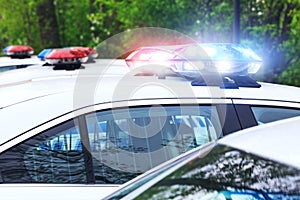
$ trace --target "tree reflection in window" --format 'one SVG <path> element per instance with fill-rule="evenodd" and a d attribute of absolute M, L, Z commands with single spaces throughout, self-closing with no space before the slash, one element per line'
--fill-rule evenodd
<path fill-rule="evenodd" d="M 193 160 L 177 170 L 159 182 L 143 193 L 136 199 L 156 199 L 191 198 L 193 199 L 203 197 L 226 199 L 280 199 L 284 198 L 289 199 L 300 199 L 300 172 L 298 169 L 265 159 L 234 149 L 220 145 L 214 149 L 204 158 Z"/>

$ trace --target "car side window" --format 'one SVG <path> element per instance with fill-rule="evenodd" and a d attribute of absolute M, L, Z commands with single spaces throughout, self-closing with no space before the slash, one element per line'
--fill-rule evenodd
<path fill-rule="evenodd" d="M 6 151 L 0 155 L 0 165 L 2 181 L 6 183 L 86 183 L 86 176 L 84 159 L 78 126 L 74 123 L 73 119 L 41 133 Z"/>
<path fill-rule="evenodd" d="M 283 119 L 285 119 L 293 117 L 300 116 L 300 109 L 296 109 L 283 107 L 276 107 L 258 106 L 251 106 L 254 116 L 257 121 L 259 125 Z"/>
<path fill-rule="evenodd" d="M 154 107 L 141 107 L 104 111 L 90 114 L 86 116 L 91 152 L 93 159 L 94 170 L 96 183 L 123 183 L 159 164 L 195 147 L 217 139 L 222 135 L 222 130 L 216 107 L 208 105 L 209 106 L 176 106 Z"/>

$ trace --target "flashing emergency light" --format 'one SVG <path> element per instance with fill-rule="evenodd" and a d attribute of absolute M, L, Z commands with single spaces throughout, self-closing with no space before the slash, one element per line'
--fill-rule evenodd
<path fill-rule="evenodd" d="M 73 47 L 65 47 L 65 49 L 72 49 L 81 51 L 85 53 L 88 57 L 88 61 L 92 61 L 96 58 L 98 57 L 98 53 L 95 49 L 88 47 L 75 46 Z"/>
<path fill-rule="evenodd" d="M 87 55 L 92 57 L 93 58 L 99 57 L 98 56 L 98 54 L 96 50 L 92 48 L 88 47 L 71 47 L 71 49 L 76 49 L 82 51 L 87 54 Z"/>
<path fill-rule="evenodd" d="M 42 50 L 37 56 L 40 60 L 45 61 L 46 60 L 46 56 L 54 49 L 47 48 L 47 49 Z"/>
<path fill-rule="evenodd" d="M 13 46 L 8 46 L 5 48 L 4 48 L 3 52 L 7 55 L 13 58 L 28 58 L 34 53 L 34 49 L 31 47 L 27 45 L 11 45 Z"/>
<path fill-rule="evenodd" d="M 84 53 L 84 52 L 74 49 L 54 49 L 49 53 L 47 54 L 46 59 L 47 62 L 55 66 L 54 70 L 55 69 L 76 69 L 80 68 L 81 64 L 86 62 L 88 58 L 87 54 Z"/>
<path fill-rule="evenodd" d="M 133 69 L 139 67 L 152 64 L 163 65 L 171 69 L 175 72 L 182 73 L 182 74 L 187 73 L 189 74 L 203 72 L 216 72 L 224 74 L 232 74 L 236 73 L 241 74 L 253 74 L 258 71 L 262 64 L 262 59 L 249 48 L 239 44 L 213 43 L 208 43 L 204 44 L 197 44 L 179 45 L 167 46 L 145 47 L 140 48 L 131 53 L 125 60 L 129 68 Z"/>

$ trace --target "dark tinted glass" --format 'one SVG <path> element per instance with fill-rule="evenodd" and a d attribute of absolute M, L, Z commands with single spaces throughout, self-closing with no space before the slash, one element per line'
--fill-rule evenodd
<path fill-rule="evenodd" d="M 206 157 L 199 159 L 199 158 L 187 163 L 182 167 L 178 169 L 137 197 L 137 199 L 200 199 L 260 199 L 300 199 L 300 170 L 291 167 L 259 157 L 224 146 L 216 146 Z"/>
<path fill-rule="evenodd" d="M 72 120 L 52 128 L 33 137 L 15 146 L 0 154 L 0 182 L 5 183 L 87 183 L 87 175 L 89 178 L 89 183 L 94 181 L 98 184 L 110 183 L 113 184 L 119 184 L 127 182 L 136 176 L 161 163 L 180 154 L 210 141 L 214 141 L 223 135 L 221 125 L 216 107 L 211 105 L 203 106 L 186 106 L 159 106 L 117 109 L 97 112 L 86 115 L 87 129 L 84 127 L 79 128 L 77 124 Z M 80 137 L 79 130 L 84 131 L 80 134 L 85 136 L 83 141 L 88 141 L 86 148 L 83 149 L 82 142 Z M 90 173 L 86 174 L 86 166 L 93 167 L 93 171 L 89 168 Z M 88 158 L 91 154 L 92 160 Z"/>
<path fill-rule="evenodd" d="M 278 107 L 274 107 L 252 106 L 251 108 L 254 114 L 255 118 L 259 125 L 283 119 L 291 118 L 293 117 L 300 116 L 300 109 L 286 108 Z"/>
<path fill-rule="evenodd" d="M 42 133 L 8 150 L 0 155 L 0 162 L 1 182 L 4 183 L 86 183 L 86 177 L 84 161 L 78 126 L 77 127 L 72 120 Z"/>
<path fill-rule="evenodd" d="M 163 162 L 181 154 L 182 153 L 208 142 L 218 139 L 222 134 L 222 130 L 216 107 L 208 105 L 206 106 L 163 106 L 142 107 L 126 109 L 121 109 L 95 113 L 86 116 L 88 128 L 88 132 L 93 160 L 96 183 L 123 183 Z"/>

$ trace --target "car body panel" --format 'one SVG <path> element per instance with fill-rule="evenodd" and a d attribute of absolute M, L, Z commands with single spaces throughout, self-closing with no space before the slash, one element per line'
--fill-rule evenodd
<path fill-rule="evenodd" d="M 47 200 L 57 199 L 76 200 L 81 200 L 85 199 L 94 200 L 98 200 L 115 191 L 120 185 L 87 185 L 57 184 L 4 184 L 0 186 L 1 198 L 8 200 L 27 199 L 30 197 L 30 200 L 38 200 L 42 199 Z M 67 194 L 73 194 L 71 195 L 65 195 Z"/>
<path fill-rule="evenodd" d="M 0 57 L 0 72 L 3 72 L 17 69 L 22 68 L 24 68 L 29 66 L 38 64 L 39 65 L 43 64 L 44 62 L 39 59 L 35 56 L 33 56 L 29 58 L 16 58 L 4 57 Z"/>

